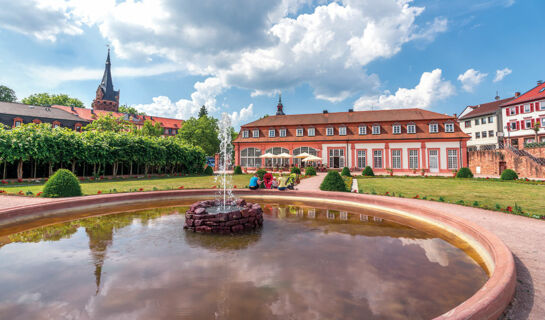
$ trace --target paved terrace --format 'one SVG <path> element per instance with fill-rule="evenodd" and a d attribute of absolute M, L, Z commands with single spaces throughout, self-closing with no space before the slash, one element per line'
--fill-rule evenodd
<path fill-rule="evenodd" d="M 438 208 L 444 212 L 457 216 L 477 224 L 495 233 L 510 249 L 514 255 L 517 271 L 517 286 L 515 296 L 511 306 L 507 311 L 506 319 L 531 319 L 540 320 L 545 319 L 545 252 L 542 245 L 545 235 L 545 222 L 539 220 L 480 209 L 430 201 L 392 197 L 391 202 L 415 202 L 424 208 Z M 57 201 L 54 199 L 32 198 L 11 196 L 0 196 L 0 209 L 44 202 Z M 317 176 L 305 179 L 297 186 L 297 190 L 314 191 L 321 193 L 319 186 L 326 174 L 319 172 Z M 370 198 L 379 196 L 363 195 Z"/>

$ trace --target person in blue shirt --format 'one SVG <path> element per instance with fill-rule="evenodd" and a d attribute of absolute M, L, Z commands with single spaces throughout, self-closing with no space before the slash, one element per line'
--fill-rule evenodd
<path fill-rule="evenodd" d="M 249 189 L 253 190 L 257 190 L 259 187 L 260 182 L 258 176 L 256 172 L 253 177 L 250 180 L 249 185 Z"/>

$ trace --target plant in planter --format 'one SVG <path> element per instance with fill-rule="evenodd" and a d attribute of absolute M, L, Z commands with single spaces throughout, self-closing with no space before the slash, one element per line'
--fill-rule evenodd
<path fill-rule="evenodd" d="M 413 169 L 412 172 L 414 174 L 418 173 L 417 172 L 417 169 Z"/>
<path fill-rule="evenodd" d="M 386 171 L 390 174 L 388 175 L 393 176 L 393 170 L 391 168 L 387 168 Z"/>
<path fill-rule="evenodd" d="M 424 176 L 426 172 L 426 170 L 425 169 L 421 169 L 421 176 Z"/>

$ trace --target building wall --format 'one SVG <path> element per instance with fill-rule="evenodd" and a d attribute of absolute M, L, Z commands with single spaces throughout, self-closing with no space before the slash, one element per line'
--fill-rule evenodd
<path fill-rule="evenodd" d="M 460 127 L 463 132 L 471 136 L 471 138 L 466 145 L 470 146 L 493 145 L 498 145 L 498 140 L 497 136 L 498 128 L 498 117 L 494 114 L 490 114 L 488 115 L 482 116 L 459 120 Z M 466 121 L 470 121 L 471 126 L 469 127 L 466 126 Z M 483 139 L 483 132 L 487 132 L 487 137 Z M 479 123 L 477 126 L 474 121 L 478 119 Z M 480 138 L 476 138 L 477 131 L 480 135 Z M 486 123 L 482 124 L 482 119 L 486 119 Z M 491 123 L 489 122 L 489 118 L 492 118 L 493 122 Z M 490 137 L 490 131 L 494 132 Z"/>
<path fill-rule="evenodd" d="M 545 166 L 540 165 L 528 158 L 518 156 L 507 150 L 481 150 L 479 151 L 471 151 L 468 153 L 469 163 L 469 167 L 474 174 L 497 176 L 501 174 L 500 169 L 501 162 L 503 162 L 506 168 L 514 170 L 520 177 L 533 178 L 545 178 Z M 543 152 L 545 155 L 545 149 Z"/>
<path fill-rule="evenodd" d="M 541 137 L 545 137 L 545 100 L 537 100 L 522 104 L 502 108 L 503 126 L 511 126 L 511 123 L 518 123 L 518 129 L 512 129 L 504 131 L 504 138 L 510 141 L 512 139 L 517 140 L 519 148 L 523 146 L 526 139 L 533 139 L 535 136 L 535 132 L 530 128 L 526 128 L 526 120 L 530 120 L 531 123 L 539 122 L 541 125 L 541 130 L 538 135 Z M 507 109 L 511 110 L 511 108 L 518 108 L 519 111 L 527 107 L 530 107 L 531 112 L 520 112 L 513 114 L 511 111 L 507 112 Z M 536 101 L 539 105 L 539 110 L 535 108 Z"/>
<path fill-rule="evenodd" d="M 83 120 L 78 121 L 63 119 L 57 119 L 41 117 L 37 117 L 25 116 L 9 114 L 0 114 L 0 122 L 10 128 L 14 126 L 14 120 L 17 118 L 21 120 L 23 124 L 35 122 L 35 120 L 39 120 L 42 123 L 49 123 L 58 122 L 61 127 L 66 127 L 74 130 L 77 124 L 84 126 L 89 123 Z"/>

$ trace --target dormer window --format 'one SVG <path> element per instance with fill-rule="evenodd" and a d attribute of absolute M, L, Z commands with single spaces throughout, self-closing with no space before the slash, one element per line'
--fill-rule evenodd
<path fill-rule="evenodd" d="M 304 129 L 302 128 L 297 128 L 296 131 L 296 136 L 301 137 L 304 135 Z"/>
<path fill-rule="evenodd" d="M 307 131 L 308 136 L 315 136 L 315 128 L 308 128 Z"/>
<path fill-rule="evenodd" d="M 411 123 L 407 125 L 407 133 L 411 134 L 415 134 L 416 132 L 416 125 L 413 123 Z"/>
<path fill-rule="evenodd" d="M 259 138 L 259 131 L 258 129 L 254 129 L 252 133 L 252 137 L 255 138 Z"/>
<path fill-rule="evenodd" d="M 445 126 L 445 132 L 449 132 L 450 133 L 454 132 L 454 123 L 446 123 Z"/>
<path fill-rule="evenodd" d="M 269 129 L 269 137 L 275 137 L 275 129 Z"/>
<path fill-rule="evenodd" d="M 347 134 L 346 128 L 345 126 L 341 126 L 340 128 L 339 126 L 339 135 L 344 136 Z"/>
<path fill-rule="evenodd" d="M 372 130 L 372 134 L 377 135 L 381 133 L 380 125 L 376 124 L 374 126 L 373 124 Z"/>
<path fill-rule="evenodd" d="M 438 125 L 437 123 L 433 123 L 429 124 L 429 132 L 432 133 L 437 133 L 439 132 Z"/>
<path fill-rule="evenodd" d="M 249 138 L 249 130 L 243 130 L 242 134 L 243 138 Z"/>
<path fill-rule="evenodd" d="M 279 130 L 279 136 L 282 137 L 286 137 L 287 133 L 286 129 L 284 128 L 283 128 Z"/>
<path fill-rule="evenodd" d="M 392 126 L 393 130 L 393 134 L 401 134 L 401 126 L 402 125 L 396 124 Z"/>
<path fill-rule="evenodd" d="M 367 126 L 361 125 L 358 129 L 359 135 L 365 135 L 367 134 L 366 127 Z"/>
<path fill-rule="evenodd" d="M 334 134 L 334 129 L 333 127 L 330 127 L 326 128 L 326 135 L 329 136 L 333 136 Z"/>

